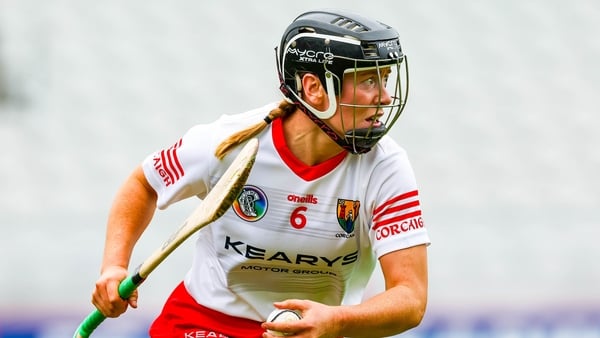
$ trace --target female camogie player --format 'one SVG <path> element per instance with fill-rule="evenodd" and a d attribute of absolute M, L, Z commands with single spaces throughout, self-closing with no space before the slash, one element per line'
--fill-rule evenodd
<path fill-rule="evenodd" d="M 246 141 L 256 136 L 260 144 L 255 164 L 243 190 L 231 208 L 217 221 L 199 231 L 192 266 L 180 285 L 176 287 L 149 331 L 151 337 L 275 337 L 266 330 L 283 332 L 292 337 L 380 337 L 394 335 L 417 326 L 424 315 L 427 299 L 427 256 L 428 234 L 423 224 L 415 177 L 405 151 L 386 134 L 402 112 L 406 102 L 408 81 L 406 58 L 402 52 L 397 32 L 385 24 L 342 10 L 308 11 L 297 17 L 286 30 L 276 51 L 277 66 L 285 100 L 237 115 L 224 115 L 213 123 L 195 126 L 173 145 L 148 156 L 126 181 L 118 193 L 109 216 L 101 273 L 91 301 L 107 317 L 120 316 L 128 306 L 137 307 L 137 291 L 127 300 L 120 299 L 117 289 L 120 281 L 126 277 L 133 247 L 151 220 L 156 208 L 163 209 L 176 202 L 192 196 L 204 197 Z M 380 264 L 385 280 L 385 291 L 363 301 L 363 291 L 377 260 Z M 303 315 L 300 321 L 281 323 L 264 321 L 274 308 L 294 309 Z"/>

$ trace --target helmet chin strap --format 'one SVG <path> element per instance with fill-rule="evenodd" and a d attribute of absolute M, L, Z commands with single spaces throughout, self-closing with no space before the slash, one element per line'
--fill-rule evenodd
<path fill-rule="evenodd" d="M 313 112 L 314 109 L 310 109 L 309 105 L 299 102 L 295 102 L 296 106 L 307 116 L 331 139 L 343 149 L 353 154 L 360 154 L 368 152 L 377 141 L 370 143 L 365 136 L 374 134 L 381 135 L 381 130 L 377 130 L 369 128 L 348 130 L 344 137 L 339 135 L 335 131 Z M 377 140 L 381 137 L 380 135 L 377 139 Z M 384 127 L 381 128 L 385 131 Z"/>
<path fill-rule="evenodd" d="M 360 149 L 355 149 L 354 145 L 348 142 L 346 138 L 339 135 L 328 125 L 320 118 L 315 115 L 309 108 L 310 106 L 296 102 L 296 106 L 301 110 L 326 134 L 337 144 L 345 150 L 351 153 L 356 154 L 367 152 L 370 148 L 363 151 Z"/>

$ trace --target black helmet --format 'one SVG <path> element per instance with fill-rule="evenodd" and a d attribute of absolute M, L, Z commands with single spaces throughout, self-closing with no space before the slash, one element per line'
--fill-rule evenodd
<path fill-rule="evenodd" d="M 389 129 L 399 116 L 406 102 L 408 81 L 406 58 L 401 49 L 398 33 L 390 26 L 368 18 L 342 10 L 319 10 L 304 13 L 297 17 L 287 28 L 282 38 L 279 48 L 276 48 L 278 69 L 281 85 L 280 89 L 287 99 L 295 103 L 341 146 L 353 153 L 363 153 L 369 151 Z M 341 82 L 345 73 L 369 69 L 378 69 L 382 67 L 391 67 L 395 72 L 392 79 L 395 85 L 392 96 L 394 102 L 390 105 L 377 104 L 377 108 L 389 108 L 383 126 L 349 130 L 342 136 L 336 134 L 322 121 L 331 118 L 337 109 L 336 96 L 340 94 Z M 318 76 L 326 89 L 330 100 L 330 108 L 325 111 L 319 111 L 303 101 L 299 94 L 301 90 L 301 77 L 308 72 Z M 407 83 L 402 87 L 402 80 Z M 401 73 L 405 76 L 403 80 Z"/>

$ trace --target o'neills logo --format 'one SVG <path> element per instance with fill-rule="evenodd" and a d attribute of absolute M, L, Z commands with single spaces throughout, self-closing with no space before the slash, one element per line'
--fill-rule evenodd
<path fill-rule="evenodd" d="M 287 200 L 291 202 L 297 203 L 301 203 L 318 204 L 318 202 L 317 197 L 316 197 L 312 194 L 304 195 L 306 196 L 300 196 L 291 194 L 287 196 Z"/>

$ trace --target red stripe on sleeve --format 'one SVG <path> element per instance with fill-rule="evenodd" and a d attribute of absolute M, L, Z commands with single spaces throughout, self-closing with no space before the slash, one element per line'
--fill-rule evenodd
<path fill-rule="evenodd" d="M 407 209 L 414 207 L 416 207 L 420 205 L 420 200 L 415 200 L 417 201 L 413 201 L 396 206 L 388 208 L 384 214 L 383 212 L 378 214 L 373 218 L 373 222 L 375 222 L 379 219 L 387 214 L 398 212 Z"/>
<path fill-rule="evenodd" d="M 384 210 L 390 205 L 407 198 L 413 197 L 418 195 L 418 190 L 414 190 L 397 196 L 387 201 L 375 209 L 373 213 L 375 218 L 379 217 L 379 215 L 378 214 Z"/>
<path fill-rule="evenodd" d="M 175 182 L 175 177 L 171 171 L 171 167 L 169 166 L 167 158 L 168 154 L 165 153 L 169 151 L 162 150 L 160 153 L 161 157 L 161 162 L 163 166 L 164 171 L 166 172 L 170 179 L 170 182 L 173 183 Z"/>

